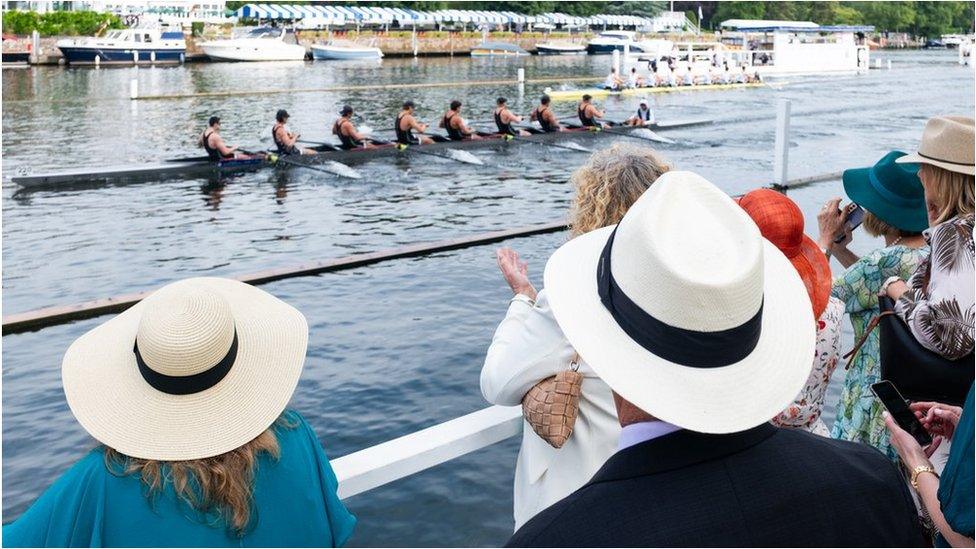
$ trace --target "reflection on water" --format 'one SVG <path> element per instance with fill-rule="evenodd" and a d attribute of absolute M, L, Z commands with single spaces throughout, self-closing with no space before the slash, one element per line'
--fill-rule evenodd
<path fill-rule="evenodd" d="M 471 151 L 482 167 L 424 155 L 402 154 L 354 164 L 361 181 L 304 169 L 266 169 L 217 178 L 189 178 L 23 193 L 7 182 L 2 188 L 4 314 L 145 289 L 188 276 L 235 274 L 564 218 L 572 196 L 567 177 L 589 155 L 560 148 L 514 144 Z M 528 113 L 543 86 L 499 86 L 286 94 L 128 102 L 128 80 L 137 77 L 142 94 L 481 80 L 511 78 L 524 65 L 527 78 L 602 75 L 610 57 L 535 57 L 516 60 L 466 59 L 388 59 L 379 64 L 201 64 L 167 68 L 69 69 L 49 67 L 3 72 L 3 174 L 29 164 L 35 171 L 147 161 L 201 154 L 194 144 L 209 115 L 220 114 L 226 141 L 260 149 L 269 145 L 274 111 L 287 108 L 294 128 L 310 140 L 325 140 L 338 108 L 349 102 L 378 135 L 391 132 L 393 117 L 405 99 L 415 99 L 422 119 L 434 122 L 452 98 L 462 98 L 469 120 L 489 120 L 495 97 L 505 95 L 514 112 Z M 305 312 L 310 324 L 309 360 L 292 405 L 308 417 L 332 457 L 339 456 L 484 407 L 477 381 L 483 354 L 507 304 L 508 291 L 496 270 L 491 245 L 318 276 L 276 282 L 265 287 Z M 936 114 L 973 112 L 973 73 L 951 64 L 952 52 L 881 52 L 895 67 L 857 77 L 795 78 L 784 88 L 648 95 L 659 121 L 708 117 L 723 124 L 657 132 L 676 143 L 653 143 L 609 135 L 573 138 L 581 145 L 595 150 L 619 140 L 657 148 L 679 168 L 698 171 L 730 193 L 741 193 L 770 181 L 776 98 L 793 100 L 790 177 L 814 175 L 872 163 L 890 149 L 916 146 L 925 119 Z M 361 521 L 354 545 L 500 545 L 511 531 L 511 487 L 517 441 L 511 441 L 349 500 Z M 3 506 L 5 521 L 13 518 L 92 444 L 70 415 L 61 392 L 58 367 L 69 342 L 102 320 L 96 319 L 3 338 Z M 546 258 L 567 236 L 555 233 L 511 242 L 529 261 L 530 275 L 539 283 Z M 815 214 L 827 197 L 843 195 L 839 182 L 831 181 L 789 193 L 803 208 L 809 232 L 815 231 Z M 627 118 L 637 106 L 637 97 L 605 101 L 610 118 Z M 825 419 L 832 420 L 841 372 L 831 388 Z M 854 248 L 863 253 L 879 244 L 859 233 Z M 574 103 L 559 103 L 559 114 L 573 113 Z M 850 327 L 845 321 L 844 348 L 850 348 Z"/>

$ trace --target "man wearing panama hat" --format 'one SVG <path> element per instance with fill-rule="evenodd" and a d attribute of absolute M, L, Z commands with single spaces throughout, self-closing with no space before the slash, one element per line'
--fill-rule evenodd
<path fill-rule="evenodd" d="M 571 344 L 612 389 L 622 429 L 617 451 L 585 486 L 532 519 L 511 538 L 509 546 L 902 546 L 923 544 L 911 499 L 896 468 L 871 448 L 772 426 L 768 421 L 790 403 L 809 376 L 815 329 L 810 299 L 795 267 L 773 244 L 763 239 L 753 220 L 725 194 L 695 173 L 667 172 L 631 208 L 619 224 L 579 236 L 561 247 L 545 267 L 545 283 L 556 319 Z"/>

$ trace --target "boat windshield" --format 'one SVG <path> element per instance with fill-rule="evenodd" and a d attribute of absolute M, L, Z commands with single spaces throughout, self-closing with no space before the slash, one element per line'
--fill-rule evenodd
<path fill-rule="evenodd" d="M 123 34 L 124 31 L 118 30 L 113 30 L 108 32 L 105 36 L 105 38 L 110 39 L 117 39 L 122 38 Z"/>
<path fill-rule="evenodd" d="M 274 39 L 280 37 L 282 33 L 281 29 L 269 27 L 258 27 L 249 31 L 245 36 L 245 38 L 259 38 Z"/>

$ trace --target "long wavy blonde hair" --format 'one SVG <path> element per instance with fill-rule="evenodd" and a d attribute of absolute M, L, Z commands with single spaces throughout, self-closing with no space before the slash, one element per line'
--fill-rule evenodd
<path fill-rule="evenodd" d="M 133 458 L 106 446 L 104 452 L 106 468 L 115 476 L 138 475 L 147 488 L 146 495 L 151 501 L 171 483 L 178 498 L 189 504 L 192 508 L 205 516 L 218 518 L 239 537 L 243 536 L 251 520 L 254 478 L 258 460 L 263 453 L 276 460 L 280 457 L 280 447 L 274 430 L 275 426 L 292 429 L 295 425 L 282 414 L 274 424 L 253 440 L 229 452 L 208 458 L 183 461 L 164 461 Z"/>
<path fill-rule="evenodd" d="M 669 163 L 650 147 L 617 143 L 605 150 L 598 151 L 591 156 L 586 164 L 576 170 L 571 179 L 576 191 L 576 196 L 571 212 L 570 225 L 573 237 L 593 230 L 618 223 L 633 203 L 663 174 L 671 169 Z"/>
<path fill-rule="evenodd" d="M 974 213 L 974 184 L 976 184 L 976 176 L 950 171 L 940 167 L 928 164 L 921 164 L 919 176 L 925 184 L 927 205 L 930 209 L 934 208 L 934 222 L 930 222 L 930 226 L 935 226 L 958 216 L 970 215 Z"/>

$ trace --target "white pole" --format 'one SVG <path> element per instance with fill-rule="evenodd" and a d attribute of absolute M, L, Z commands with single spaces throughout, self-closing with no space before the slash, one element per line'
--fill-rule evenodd
<path fill-rule="evenodd" d="M 96 54 L 94 60 L 95 67 L 98 68 L 100 65 L 100 55 L 98 54 Z"/>
<path fill-rule="evenodd" d="M 890 70 L 891 70 L 892 66 L 892 62 L 889 58 L 889 60 L 887 60 L 887 69 Z"/>
<path fill-rule="evenodd" d="M 139 59 L 139 54 L 138 50 L 134 50 L 133 53 L 133 61 L 134 63 L 138 63 Z"/>
<path fill-rule="evenodd" d="M 612 66 L 616 71 L 619 76 L 620 60 L 620 50 L 614 49 L 612 53 Z"/>
<path fill-rule="evenodd" d="M 130 100 L 134 100 L 138 98 L 138 79 L 130 79 Z"/>
<path fill-rule="evenodd" d="M 416 58 L 418 55 L 418 44 L 416 27 L 415 25 L 412 32 L 412 36 L 413 56 Z"/>
<path fill-rule="evenodd" d="M 40 40 L 39 33 L 36 29 L 32 32 L 31 43 L 31 55 L 30 53 L 31 62 L 36 64 L 39 61 L 41 52 L 40 49 Z"/>
<path fill-rule="evenodd" d="M 787 99 L 779 99 L 777 102 L 777 116 L 775 142 L 774 163 L 774 182 L 780 185 L 786 185 L 788 178 L 788 162 L 791 101 Z"/>
<path fill-rule="evenodd" d="M 518 68 L 517 71 L 517 80 L 518 84 L 523 85 L 525 81 L 525 73 L 524 68 Z"/>
<path fill-rule="evenodd" d="M 875 59 L 875 67 L 876 69 L 880 69 L 881 67 L 881 60 L 882 59 L 879 58 Z"/>
<path fill-rule="evenodd" d="M 630 57 L 630 44 L 625 42 L 622 63 L 622 67 L 623 71 L 627 71 L 628 65 L 628 61 Z M 619 68 L 617 72 L 619 77 L 624 76 Z"/>

